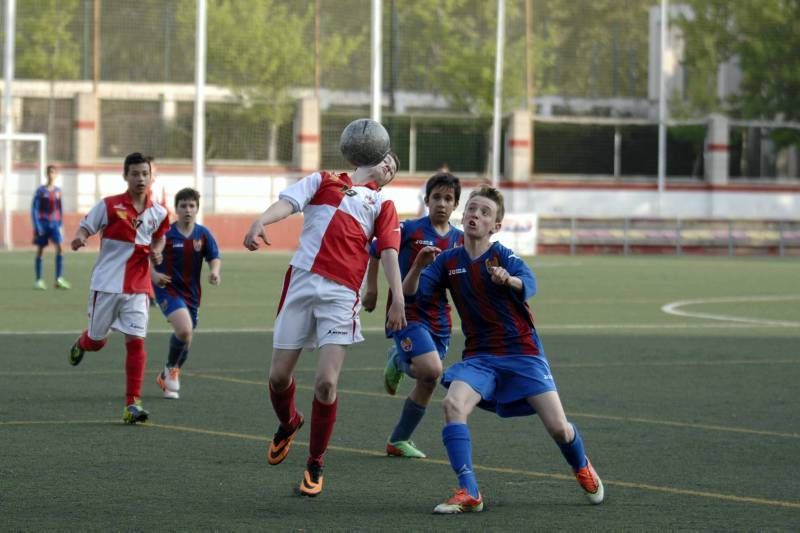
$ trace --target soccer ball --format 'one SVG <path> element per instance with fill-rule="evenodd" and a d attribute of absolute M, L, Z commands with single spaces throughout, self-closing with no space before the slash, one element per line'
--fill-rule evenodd
<path fill-rule="evenodd" d="M 390 138 L 388 132 L 380 123 L 368 118 L 361 118 L 350 122 L 343 130 L 340 137 L 339 145 L 341 153 L 348 162 L 356 167 L 373 166 L 381 162 L 390 150 Z"/>

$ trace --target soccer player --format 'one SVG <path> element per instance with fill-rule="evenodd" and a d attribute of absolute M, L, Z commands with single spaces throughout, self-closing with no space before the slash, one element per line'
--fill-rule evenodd
<path fill-rule="evenodd" d="M 597 505 L 605 499 L 603 485 L 586 455 L 582 439 L 575 426 L 567 420 L 527 301 L 536 291 L 536 279 L 528 266 L 508 248 L 489 239 L 500 229 L 504 213 L 503 197 L 497 189 L 485 185 L 470 194 L 463 214 L 464 246 L 443 251 L 431 246 L 421 250 L 403 283 L 405 295 L 416 295 L 417 305 L 424 305 L 443 288 L 448 288 L 461 321 L 465 342 L 462 360 L 444 371 L 442 383 L 448 389 L 443 404 L 445 420 L 442 437 L 451 466 L 458 478 L 459 488 L 451 498 L 435 507 L 434 513 L 445 514 L 483 511 L 484 504 L 472 465 L 472 445 L 466 419 L 476 406 L 493 411 L 501 417 L 523 416 L 537 414 L 570 466 L 589 501 Z"/>
<path fill-rule="evenodd" d="M 387 336 L 394 339 L 384 371 L 384 386 L 389 395 L 395 395 L 398 385 L 405 374 L 415 379 L 415 385 L 405 401 L 400 417 L 387 442 L 386 449 L 387 455 L 412 458 L 423 458 L 427 456 L 409 439 L 423 418 L 442 373 L 442 363 L 449 345 L 451 325 L 450 307 L 444 289 L 425 306 L 420 307 L 408 302 L 405 309 L 408 327 L 393 333 L 387 331 Z M 405 276 L 419 251 L 426 246 L 434 246 L 440 249 L 448 249 L 463 244 L 463 232 L 449 223 L 450 217 L 459 202 L 461 188 L 459 179 L 450 173 L 441 172 L 435 174 L 427 181 L 425 191 L 425 203 L 429 214 L 417 219 L 404 221 L 401 226 L 401 240 L 399 258 L 401 276 Z M 363 305 L 367 311 L 372 311 L 376 306 L 378 286 L 378 263 L 372 246 Z M 390 291 L 387 307 L 391 304 L 393 296 Z"/>
<path fill-rule="evenodd" d="M 323 460 L 335 423 L 338 403 L 337 384 L 348 345 L 363 341 L 359 320 L 360 300 L 359 291 L 367 268 L 369 243 L 375 236 L 386 276 L 394 295 L 388 314 L 386 329 L 394 331 L 406 326 L 401 280 L 397 256 L 400 238 L 400 230 L 395 206 L 380 189 L 393 179 L 398 167 L 397 157 L 391 152 L 376 166 L 356 168 L 352 174 L 320 171 L 306 176 L 280 193 L 279 199 L 254 221 L 244 240 L 244 246 L 251 251 L 258 249 L 260 238 L 266 245 L 270 244 L 265 227 L 298 212 L 303 212 L 304 224 L 298 248 L 287 271 L 274 328 L 272 360 L 269 371 L 269 395 L 280 425 L 268 447 L 268 464 L 277 465 L 286 458 L 293 440 L 304 422 L 303 414 L 295 408 L 296 381 L 293 372 L 303 348 L 320 348 L 315 376 L 308 458 L 303 479 L 298 487 L 300 495 L 317 496 L 323 489 Z"/>
<path fill-rule="evenodd" d="M 68 361 L 74 366 L 81 362 L 86 351 L 97 351 L 103 348 L 111 328 L 125 334 L 126 358 L 126 390 L 123 422 L 133 424 L 147 420 L 149 414 L 142 406 L 140 398 L 146 363 L 145 343 L 149 314 L 149 297 L 152 292 L 150 262 L 161 263 L 165 232 L 170 228 L 166 208 L 152 202 L 149 195 L 150 164 L 141 153 L 135 152 L 125 158 L 123 175 L 128 187 L 125 193 L 105 198 L 93 207 L 81 222 L 71 245 L 74 251 L 86 245 L 90 236 L 102 231 L 100 250 L 91 276 L 88 309 L 88 327 L 71 347 Z"/>
<path fill-rule="evenodd" d="M 42 257 L 44 248 L 52 241 L 56 251 L 55 262 L 55 287 L 62 289 L 71 289 L 70 283 L 63 278 L 63 258 L 61 245 L 63 241 L 62 228 L 63 213 L 61 195 L 61 190 L 55 183 L 58 173 L 56 167 L 49 164 L 46 168 L 47 181 L 46 185 L 41 185 L 35 190 L 31 208 L 32 223 L 34 230 L 33 242 L 37 247 L 35 262 L 35 279 L 34 289 L 45 290 L 47 286 L 42 278 Z"/>
<path fill-rule="evenodd" d="M 175 331 L 170 339 L 166 364 L 155 380 L 162 390 L 164 398 L 178 399 L 180 387 L 180 370 L 187 359 L 198 317 L 198 311 L 201 299 L 201 273 L 204 259 L 210 266 L 209 284 L 216 285 L 220 283 L 221 261 L 217 244 L 211 232 L 205 227 L 195 222 L 199 207 L 199 192 L 191 188 L 185 188 L 176 193 L 174 205 L 178 220 L 171 225 L 165 236 L 166 242 L 163 254 L 163 261 L 151 271 L 156 302 Z"/>

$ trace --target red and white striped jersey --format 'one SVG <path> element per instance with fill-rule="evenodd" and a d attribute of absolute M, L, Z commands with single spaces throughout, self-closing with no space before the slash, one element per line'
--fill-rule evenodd
<path fill-rule="evenodd" d="M 149 258 L 151 241 L 163 236 L 169 228 L 168 211 L 160 204 L 152 202 L 148 194 L 144 210 L 139 213 L 133 206 L 130 195 L 126 193 L 105 198 L 93 207 L 80 223 L 80 227 L 91 235 L 102 231 L 100 250 L 91 276 L 90 289 L 94 291 L 131 294 L 138 293 L 150 294 L 152 290 L 149 268 Z"/>
<path fill-rule="evenodd" d="M 279 197 L 292 203 L 296 211 L 303 211 L 304 221 L 299 246 L 291 261 L 292 266 L 316 273 L 326 278 L 346 286 L 358 293 L 369 261 L 369 244 L 374 236 L 377 240 L 377 253 L 389 247 L 399 251 L 400 239 L 400 227 L 395 205 L 379 190 L 376 182 L 354 185 L 347 173 L 317 172 L 303 178 L 280 193 Z"/>

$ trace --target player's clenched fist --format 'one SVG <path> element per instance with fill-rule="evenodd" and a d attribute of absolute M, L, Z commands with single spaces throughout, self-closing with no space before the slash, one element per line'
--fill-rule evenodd
<path fill-rule="evenodd" d="M 259 244 L 258 240 L 259 238 L 267 245 L 271 245 L 271 242 L 268 237 L 266 230 L 266 228 L 257 221 L 257 222 L 253 224 L 248 232 L 245 236 L 243 243 L 245 248 L 251 251 L 254 251 L 259 248 Z"/>
<path fill-rule="evenodd" d="M 75 237 L 71 242 L 71 250 L 76 251 L 82 247 L 86 246 L 87 242 L 86 238 L 80 237 Z"/>

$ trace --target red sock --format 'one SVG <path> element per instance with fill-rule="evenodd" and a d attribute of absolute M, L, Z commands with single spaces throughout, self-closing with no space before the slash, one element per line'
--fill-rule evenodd
<path fill-rule="evenodd" d="M 82 349 L 86 351 L 92 351 L 90 352 L 98 351 L 104 347 L 107 341 L 106 338 L 99 340 L 95 340 L 91 339 L 88 335 L 88 330 L 84 330 L 78 340 L 78 346 Z"/>
<path fill-rule="evenodd" d="M 324 404 L 318 401 L 315 396 L 312 406 L 311 425 L 309 443 L 309 456 L 308 463 L 310 464 L 315 462 L 321 465 L 323 462 L 323 456 L 326 451 L 333 429 L 335 423 L 338 403 L 338 398 L 332 404 Z"/>
<path fill-rule="evenodd" d="M 126 341 L 126 360 L 125 364 L 126 374 L 126 405 L 132 404 L 136 398 L 141 397 L 141 391 L 146 365 L 146 356 L 144 339 L 137 338 Z"/>
<path fill-rule="evenodd" d="M 294 378 L 292 378 L 290 385 L 284 390 L 279 392 L 274 390 L 270 383 L 269 386 L 270 399 L 273 406 L 273 409 L 278 418 L 281 425 L 285 428 L 290 428 L 296 425 L 297 412 L 295 408 L 295 393 L 296 387 Z"/>

